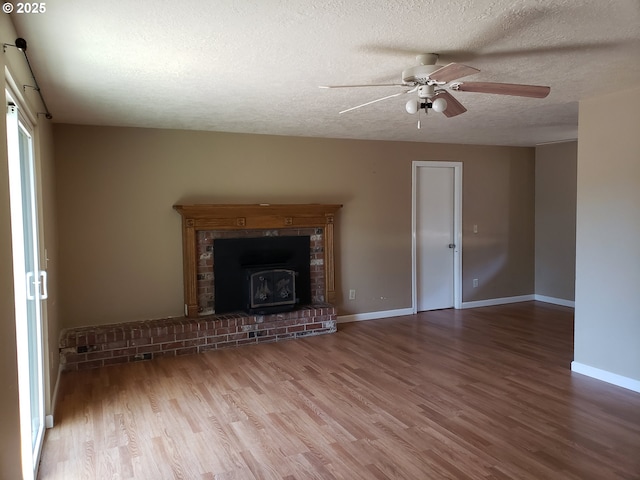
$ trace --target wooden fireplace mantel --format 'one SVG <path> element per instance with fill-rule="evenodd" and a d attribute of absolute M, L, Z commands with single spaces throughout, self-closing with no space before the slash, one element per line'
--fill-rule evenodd
<path fill-rule="evenodd" d="M 190 318 L 198 317 L 197 292 L 197 232 L 211 230 L 249 230 L 317 227 L 324 229 L 324 252 L 325 300 L 332 304 L 335 300 L 334 223 L 334 215 L 343 205 L 311 204 L 196 204 L 192 205 L 173 205 L 182 217 L 183 258 L 185 315 Z"/>

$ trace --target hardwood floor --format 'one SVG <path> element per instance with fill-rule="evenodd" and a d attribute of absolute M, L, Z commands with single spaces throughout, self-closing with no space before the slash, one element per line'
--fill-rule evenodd
<path fill-rule="evenodd" d="M 640 394 L 569 372 L 573 351 L 573 310 L 535 301 L 469 310 L 442 310 L 411 316 L 339 325 L 338 334 L 240 348 L 62 374 L 56 426 L 47 432 L 39 474 L 40 479 L 350 479 L 640 479 Z"/>

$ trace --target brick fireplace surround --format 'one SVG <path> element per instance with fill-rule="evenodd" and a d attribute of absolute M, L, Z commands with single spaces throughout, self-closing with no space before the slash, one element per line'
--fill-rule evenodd
<path fill-rule="evenodd" d="M 334 215 L 341 205 L 177 205 L 173 207 L 182 215 L 185 316 L 71 329 L 62 332 L 59 345 L 62 370 L 89 369 L 108 365 L 163 357 L 197 353 L 209 350 L 331 333 L 336 331 L 336 309 L 329 302 L 333 302 L 335 295 L 333 240 Z M 213 239 L 220 238 L 271 236 L 276 235 L 309 235 L 311 247 L 310 258 L 312 305 L 306 305 L 289 312 L 266 315 L 251 315 L 240 312 L 216 315 L 213 294 Z"/>

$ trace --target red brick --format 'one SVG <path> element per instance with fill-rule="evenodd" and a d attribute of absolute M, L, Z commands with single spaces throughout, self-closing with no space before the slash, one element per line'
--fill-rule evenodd
<path fill-rule="evenodd" d="M 201 330 L 197 332 L 197 336 L 203 338 L 211 337 L 216 335 L 216 330 L 212 330 L 214 329 L 210 330 Z"/>
<path fill-rule="evenodd" d="M 112 351 L 113 357 L 128 356 L 133 355 L 137 352 L 137 348 L 133 347 L 122 349 L 117 349 Z"/>
<path fill-rule="evenodd" d="M 162 349 L 163 351 L 170 350 L 174 350 L 178 348 L 183 348 L 185 345 L 184 341 L 178 341 L 180 342 L 175 342 L 162 344 Z"/>
<path fill-rule="evenodd" d="M 199 331 L 208 330 L 212 330 L 216 327 L 215 326 L 213 321 L 200 321 L 199 324 Z"/>
<path fill-rule="evenodd" d="M 151 343 L 151 338 L 146 337 L 148 338 L 137 338 L 129 340 L 129 345 L 132 346 L 136 346 L 147 345 Z"/>
<path fill-rule="evenodd" d="M 208 345 L 223 343 L 230 341 L 228 335 L 221 335 L 219 336 L 210 336 L 205 338 L 207 346 Z"/>
<path fill-rule="evenodd" d="M 193 333 L 197 333 L 198 329 L 198 323 L 196 322 L 189 322 L 183 325 L 184 331 L 186 333 L 188 332 Z"/>
<path fill-rule="evenodd" d="M 324 328 L 323 324 L 321 323 L 311 323 L 313 324 L 309 324 L 305 325 L 305 330 L 315 330 Z"/>
<path fill-rule="evenodd" d="M 277 327 L 279 328 L 275 328 L 268 330 L 268 335 L 279 335 L 287 333 L 287 328 L 285 327 Z"/>
<path fill-rule="evenodd" d="M 128 341 L 126 340 L 122 340 L 118 341 L 115 341 L 107 343 L 102 345 L 102 349 L 105 350 L 112 350 L 120 348 L 124 348 L 128 346 Z"/>
<path fill-rule="evenodd" d="M 165 335 L 163 336 L 153 336 L 152 339 L 152 343 L 155 344 L 167 343 L 174 342 L 175 340 L 175 335 Z"/>
<path fill-rule="evenodd" d="M 150 336 L 153 337 L 168 337 L 169 335 L 168 328 L 166 327 L 154 327 L 150 329 Z"/>
<path fill-rule="evenodd" d="M 157 352 L 161 350 L 161 345 L 159 344 L 155 344 L 157 345 L 151 345 L 141 346 L 137 347 L 137 353 L 141 353 L 139 354 L 146 353 Z"/>
<path fill-rule="evenodd" d="M 150 337 L 148 328 L 135 328 L 130 331 L 130 338 L 133 339 L 141 339 Z"/>
<path fill-rule="evenodd" d="M 112 357 L 112 351 L 98 351 L 96 352 L 92 352 L 87 354 L 86 356 L 88 361 L 95 360 L 103 359 Z"/>
<path fill-rule="evenodd" d="M 101 333 L 96 333 L 93 338 L 93 343 L 107 343 L 107 334 L 104 332 L 99 332 Z M 86 340 L 90 340 L 88 336 Z"/>
<path fill-rule="evenodd" d="M 248 333 L 246 332 L 242 332 L 244 333 L 237 333 L 228 335 L 228 338 L 230 341 L 241 340 L 248 338 Z"/>
<path fill-rule="evenodd" d="M 175 335 L 175 339 L 178 340 L 189 340 L 197 338 L 197 332 L 186 332 L 182 333 L 176 333 Z"/>

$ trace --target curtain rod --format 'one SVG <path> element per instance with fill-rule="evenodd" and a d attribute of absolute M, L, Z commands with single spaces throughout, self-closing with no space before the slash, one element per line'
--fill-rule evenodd
<path fill-rule="evenodd" d="M 30 63 L 26 52 L 27 48 L 27 43 L 25 39 L 21 38 L 17 38 L 14 44 L 3 43 L 3 52 L 6 52 L 6 47 L 15 47 L 23 53 L 34 83 L 34 85 L 23 85 L 23 90 L 27 87 L 31 88 L 37 91 L 45 110 L 44 114 L 47 119 L 52 119 L 53 117 L 49 111 L 41 91 Z"/>

